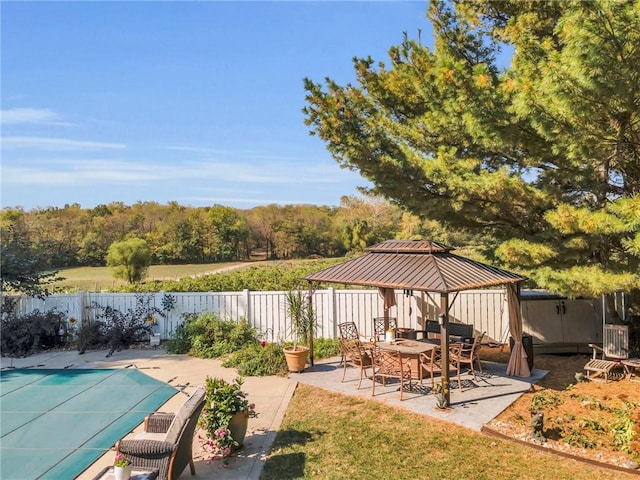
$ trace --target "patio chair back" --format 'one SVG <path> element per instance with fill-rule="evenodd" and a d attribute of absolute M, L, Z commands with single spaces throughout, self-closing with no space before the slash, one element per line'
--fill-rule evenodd
<path fill-rule="evenodd" d="M 482 340 L 487 332 L 482 332 L 480 335 L 476 336 L 472 345 L 461 343 L 456 343 L 451 345 L 450 358 L 453 363 L 460 369 L 462 365 L 468 365 L 472 374 L 473 378 L 477 381 L 475 369 L 476 364 L 479 370 L 482 374 L 482 367 L 479 356 Z"/>
<path fill-rule="evenodd" d="M 385 321 L 385 317 L 375 317 L 373 319 L 373 323 L 374 341 L 384 341 L 386 334 Z M 397 318 L 393 317 L 388 317 L 387 320 L 388 324 L 387 328 L 393 329 L 394 331 L 397 330 Z"/>
<path fill-rule="evenodd" d="M 422 383 L 424 373 L 429 372 L 433 388 L 434 384 L 434 374 L 438 374 L 441 375 L 442 371 L 442 351 L 440 346 L 436 346 L 431 350 L 421 354 L 419 358 L 420 368 L 419 375 L 420 383 Z M 451 361 L 449 362 L 449 372 L 455 372 L 457 376 L 459 387 L 461 386 L 459 365 Z M 459 348 L 459 344 L 454 344 L 450 349 L 453 358 L 458 354 Z"/>
<path fill-rule="evenodd" d="M 354 322 L 346 322 L 338 324 L 338 328 L 341 341 L 342 340 L 359 340 L 359 334 L 357 326 Z"/>
<path fill-rule="evenodd" d="M 603 348 L 604 356 L 611 359 L 627 359 L 629 354 L 629 333 L 627 325 L 614 325 L 606 324 L 603 328 Z"/>

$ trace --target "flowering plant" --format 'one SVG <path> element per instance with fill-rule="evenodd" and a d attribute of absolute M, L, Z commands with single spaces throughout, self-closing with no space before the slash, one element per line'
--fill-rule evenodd
<path fill-rule="evenodd" d="M 114 462 L 114 466 L 119 467 L 126 467 L 130 465 L 131 465 L 131 461 L 126 458 L 123 453 L 118 453 L 115 455 Z"/>
<path fill-rule="evenodd" d="M 220 378 L 206 377 L 206 400 L 200 417 L 201 427 L 206 433 L 206 437 L 199 436 L 202 449 L 207 452 L 213 457 L 221 457 L 224 462 L 240 444 L 232 435 L 229 425 L 232 417 L 238 413 L 242 413 L 248 418 L 254 418 L 258 416 L 255 410 L 255 404 L 248 402 L 247 393 L 242 390 L 243 378 L 237 377 L 232 383 Z"/>

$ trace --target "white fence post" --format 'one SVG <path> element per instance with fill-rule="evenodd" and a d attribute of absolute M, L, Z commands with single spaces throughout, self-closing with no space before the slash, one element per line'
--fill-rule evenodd
<path fill-rule="evenodd" d="M 243 290 L 243 295 L 245 307 L 244 312 L 245 310 L 245 318 L 249 325 L 254 326 L 253 315 L 251 304 L 251 293 L 249 289 Z"/>

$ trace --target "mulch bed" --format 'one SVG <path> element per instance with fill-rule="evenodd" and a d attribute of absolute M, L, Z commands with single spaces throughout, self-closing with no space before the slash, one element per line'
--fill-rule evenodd
<path fill-rule="evenodd" d="M 548 370 L 549 374 L 485 427 L 485 433 L 509 439 L 561 455 L 640 475 L 638 467 L 640 452 L 640 383 L 633 382 L 621 375 L 618 379 L 606 383 L 599 381 L 578 381 L 575 375 L 581 373 L 590 356 L 586 355 L 535 355 L 534 368 Z M 635 440 L 631 447 L 636 453 L 636 458 L 620 449 L 616 444 L 624 425 L 625 418 L 634 422 Z M 531 439 L 530 419 L 532 410 L 544 411 L 544 444 Z M 482 360 L 507 363 L 510 353 L 508 348 L 492 348 L 484 346 L 479 354 Z"/>

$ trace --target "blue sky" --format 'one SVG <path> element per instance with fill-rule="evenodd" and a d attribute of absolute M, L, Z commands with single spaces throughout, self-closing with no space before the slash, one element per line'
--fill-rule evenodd
<path fill-rule="evenodd" d="M 339 205 L 341 195 L 357 195 L 356 186 L 367 184 L 358 174 L 340 168 L 317 137 L 310 137 L 303 121 L 304 76 L 319 82 L 328 76 L 342 84 L 354 81 L 352 58 L 369 55 L 388 64 L 387 48 L 401 42 L 405 31 L 414 39 L 421 28 L 423 43 L 432 42 L 430 26 L 426 19 L 427 2 L 338 2 L 334 1 L 244 2 L 150 2 L 1 2 L 1 102 L 2 110 L 1 207 L 21 206 L 26 210 L 79 203 L 84 209 L 116 201 L 132 204 L 140 200 L 196 206 L 220 204 L 244 209 L 269 203 Z"/>

